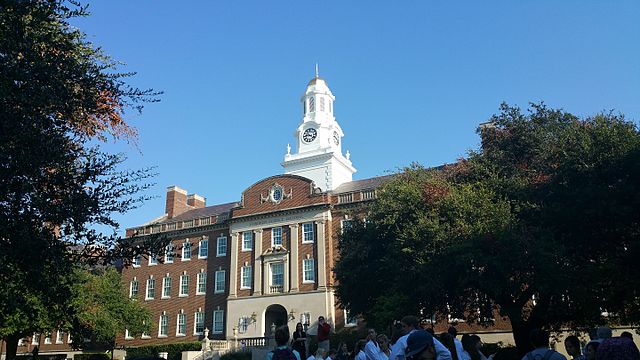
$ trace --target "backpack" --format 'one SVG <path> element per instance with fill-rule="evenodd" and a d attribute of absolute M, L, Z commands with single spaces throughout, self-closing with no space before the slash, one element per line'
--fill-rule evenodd
<path fill-rule="evenodd" d="M 555 351 L 551 350 L 547 350 L 541 358 L 539 354 L 535 355 L 535 357 L 530 353 L 527 354 L 527 359 L 530 360 L 540 360 L 538 359 L 545 360 L 549 360 Z"/>
<path fill-rule="evenodd" d="M 288 348 L 283 348 L 285 349 L 276 349 L 270 352 L 274 355 L 272 355 L 272 360 L 298 360 L 292 350 Z"/>

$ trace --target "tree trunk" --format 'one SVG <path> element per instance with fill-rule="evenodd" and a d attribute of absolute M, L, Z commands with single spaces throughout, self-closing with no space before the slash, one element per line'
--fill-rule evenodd
<path fill-rule="evenodd" d="M 18 343 L 21 337 L 15 334 L 10 334 L 12 335 L 9 335 L 5 338 L 6 342 L 5 344 L 6 348 L 6 360 L 14 360 L 16 357 Z"/>
<path fill-rule="evenodd" d="M 521 313 L 522 309 L 516 308 L 505 310 L 505 313 L 509 319 L 511 323 L 512 331 L 514 339 L 517 349 L 519 357 L 524 357 L 525 354 L 530 351 L 533 350 L 533 346 L 530 342 L 529 337 L 530 333 L 535 327 L 535 325 L 528 321 L 522 319 Z"/>

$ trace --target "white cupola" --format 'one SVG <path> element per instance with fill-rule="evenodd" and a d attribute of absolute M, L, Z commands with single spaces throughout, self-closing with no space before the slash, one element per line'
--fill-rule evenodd
<path fill-rule="evenodd" d="M 297 145 L 297 151 L 292 154 L 289 146 L 282 165 L 285 169 L 285 173 L 298 175 L 306 177 L 314 181 L 317 187 L 324 191 L 332 190 L 344 182 L 352 181 L 352 175 L 356 170 L 349 159 L 342 155 L 342 139 L 344 134 L 334 116 L 334 104 L 335 98 L 324 79 L 318 77 L 318 69 L 316 64 L 316 76 L 308 83 L 305 91 L 301 98 L 303 113 L 302 121 L 294 133 Z"/>

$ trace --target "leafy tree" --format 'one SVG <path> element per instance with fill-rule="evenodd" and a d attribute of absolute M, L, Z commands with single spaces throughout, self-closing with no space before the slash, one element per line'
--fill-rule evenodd
<path fill-rule="evenodd" d="M 18 340 L 34 332 L 50 330 L 72 321 L 77 313 L 68 300 L 73 293 L 74 269 L 78 262 L 109 262 L 116 257 L 131 258 L 131 247 L 120 243 L 116 234 L 117 224 L 112 217 L 113 213 L 124 212 L 138 205 L 145 198 L 137 194 L 148 186 L 142 182 L 151 175 L 148 170 L 120 171 L 123 156 L 106 154 L 91 145 L 93 140 L 113 138 L 135 141 L 136 133 L 124 120 L 125 109 L 141 109 L 141 103 L 155 100 L 156 92 L 128 87 L 124 81 L 129 74 L 117 73 L 116 63 L 86 40 L 83 33 L 69 24 L 70 18 L 86 15 L 86 9 L 72 1 L 52 0 L 7 0 L 0 4 L 0 279 L 3 285 L 0 295 L 0 337 L 6 341 L 8 359 L 14 358 Z M 113 229 L 108 234 L 95 231 L 98 225 Z"/>
<path fill-rule="evenodd" d="M 78 315 L 75 320 L 72 334 L 74 346 L 86 348 L 86 344 L 100 349 L 114 350 L 117 335 L 122 333 L 123 329 L 127 329 L 132 337 L 149 331 L 150 313 L 140 302 L 130 299 L 119 272 L 112 268 L 104 270 L 93 271 L 79 270 L 75 273 L 78 277 L 76 284 L 73 298 L 78 310 Z M 89 343 L 85 343 L 85 339 L 89 339 Z"/>
<path fill-rule="evenodd" d="M 522 354 L 529 349 L 528 334 L 532 328 L 543 327 L 554 330 L 564 326 L 578 328 L 606 322 L 638 323 L 638 281 L 630 275 L 638 271 L 640 216 L 640 134 L 636 126 L 621 115 L 601 114 L 583 120 L 563 111 L 550 109 L 541 104 L 534 104 L 528 114 L 523 114 L 520 109 L 503 105 L 500 113 L 492 118 L 491 125 L 480 130 L 483 145 L 466 159 L 439 169 L 408 168 L 380 190 L 378 202 L 373 206 L 367 227 L 354 227 L 340 239 L 340 258 L 335 269 L 339 283 L 337 293 L 344 305 L 377 321 L 370 309 L 380 303 L 403 312 L 446 315 L 464 313 L 468 320 L 489 324 L 494 310 L 510 320 L 518 349 Z M 407 305 L 407 299 L 414 302 L 415 306 Z"/>

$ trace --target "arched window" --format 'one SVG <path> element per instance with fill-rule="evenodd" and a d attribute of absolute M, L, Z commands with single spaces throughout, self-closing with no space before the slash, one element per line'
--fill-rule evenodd
<path fill-rule="evenodd" d="M 311 112 L 315 112 L 315 102 L 314 97 L 310 97 L 309 100 L 309 111 Z"/>

